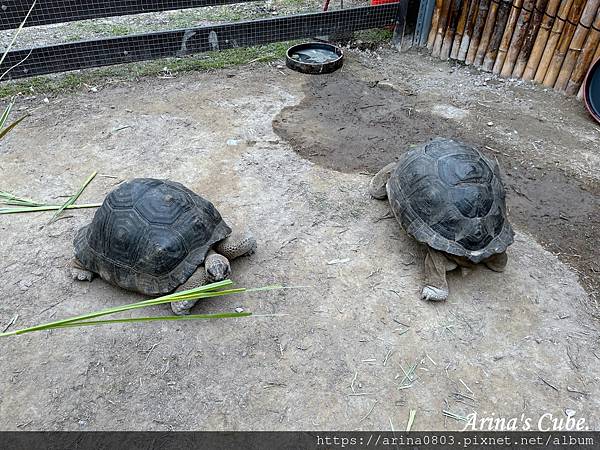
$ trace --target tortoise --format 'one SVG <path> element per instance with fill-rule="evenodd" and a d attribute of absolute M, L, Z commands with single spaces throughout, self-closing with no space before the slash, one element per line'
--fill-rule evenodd
<path fill-rule="evenodd" d="M 256 241 L 249 231 L 233 233 L 213 204 L 177 182 L 147 178 L 137 178 L 122 184 L 108 195 L 90 223 L 79 230 L 74 240 L 74 258 L 72 262 L 72 276 L 77 280 L 91 280 L 95 275 L 116 286 L 150 296 L 156 296 L 183 290 L 226 279 L 231 273 L 229 261 L 240 256 L 252 254 L 256 248 Z M 172 311 L 178 315 L 188 314 L 196 301 L 184 301 L 171 303 Z"/>
<path fill-rule="evenodd" d="M 505 190 L 502 183 L 498 164 L 483 155 L 478 149 L 452 139 L 436 138 L 428 143 L 414 146 L 401 156 L 398 161 L 387 165 L 374 176 L 369 187 L 370 194 L 377 199 L 388 199 L 394 215 L 404 230 L 419 242 L 427 246 L 425 261 L 425 285 L 422 290 L 422 299 L 440 301 L 446 300 L 449 294 L 445 273 L 458 267 L 471 268 L 480 263 L 497 272 L 503 272 L 508 262 L 506 249 L 514 240 L 514 233 L 508 220 L 505 199 Z"/>

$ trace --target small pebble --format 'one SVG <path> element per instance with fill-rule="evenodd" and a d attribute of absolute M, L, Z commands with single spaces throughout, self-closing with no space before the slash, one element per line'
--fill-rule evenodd
<path fill-rule="evenodd" d="M 491 126 L 490 127 L 494 125 L 494 123 L 490 121 L 490 122 L 487 123 L 487 126 Z"/>
<path fill-rule="evenodd" d="M 240 313 L 244 312 L 244 309 L 242 307 L 237 307 L 236 309 L 235 307 L 235 311 L 236 313 Z"/>

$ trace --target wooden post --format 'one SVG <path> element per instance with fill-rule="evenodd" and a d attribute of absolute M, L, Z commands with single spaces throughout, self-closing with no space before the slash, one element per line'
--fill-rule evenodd
<path fill-rule="evenodd" d="M 441 51 L 440 52 L 440 59 L 447 60 L 450 55 L 451 50 L 459 20 L 461 12 L 461 6 L 462 0 L 454 0 L 453 4 L 450 10 L 450 15 L 444 38 Z"/>
<path fill-rule="evenodd" d="M 449 13 L 451 7 L 453 3 L 453 0 L 443 0 L 443 6 L 441 11 L 436 34 L 435 40 L 432 51 L 432 56 L 439 57 L 445 34 L 445 31 L 448 23 Z"/>
<path fill-rule="evenodd" d="M 537 0 L 527 32 L 526 32 L 525 37 L 514 68 L 512 72 L 512 77 L 517 78 L 521 78 L 523 74 L 530 56 L 540 25 L 542 18 L 548 2 L 548 0 Z"/>
<path fill-rule="evenodd" d="M 460 15 L 455 34 L 451 52 L 449 57 L 453 59 L 458 59 L 459 52 L 461 43 L 465 30 L 467 22 L 468 15 L 471 4 L 476 0 L 464 0 L 462 3 L 461 15 Z"/>
<path fill-rule="evenodd" d="M 466 57 L 469 47 L 471 38 L 475 24 L 478 13 L 479 5 L 479 0 L 472 0 L 470 5 L 464 32 L 461 41 L 457 58 L 460 61 L 464 61 Z"/>
<path fill-rule="evenodd" d="M 573 4 L 569 12 L 568 19 L 564 26 L 560 37 L 543 81 L 544 86 L 550 87 L 554 87 L 557 78 L 569 45 L 576 28 L 576 24 L 578 23 L 586 3 L 586 0 L 574 0 Z"/>
<path fill-rule="evenodd" d="M 517 20 L 518 19 L 523 2 L 523 0 L 514 0 L 509 15 L 506 26 L 504 30 L 493 68 L 493 73 L 498 74 L 501 72 L 509 47 L 510 43 Z"/>
<path fill-rule="evenodd" d="M 439 22 L 440 17 L 443 4 L 443 0 L 435 0 L 435 6 L 432 18 L 430 31 L 428 36 L 427 47 L 428 51 L 432 51 L 435 40 L 437 33 L 437 29 Z"/>
<path fill-rule="evenodd" d="M 582 50 L 579 56 L 566 88 L 566 92 L 572 95 L 578 92 L 593 61 L 594 55 L 596 48 L 600 53 L 600 8 L 597 13 Z"/>
<path fill-rule="evenodd" d="M 510 42 L 508 51 L 501 72 L 500 71 L 501 76 L 507 77 L 511 76 L 514 67 L 519 53 L 521 49 L 531 18 L 533 10 L 535 4 L 535 0 L 524 0 L 522 8 L 518 18 L 514 32 Z"/>
<path fill-rule="evenodd" d="M 581 16 L 580 21 L 574 33 L 570 43 L 565 57 L 559 74 L 554 86 L 555 90 L 565 91 L 567 85 L 586 39 L 590 28 L 598 10 L 600 4 L 600 0 L 587 0 L 587 2 Z"/>
<path fill-rule="evenodd" d="M 493 68 L 498 52 L 504 31 L 506 27 L 511 7 L 511 0 L 502 0 L 499 5 L 496 17 L 496 21 L 482 65 L 483 70 L 490 72 Z"/>
<path fill-rule="evenodd" d="M 494 30 L 494 26 L 496 21 L 497 14 L 499 7 L 499 0 L 492 0 L 486 20 L 482 33 L 481 39 L 474 60 L 474 65 L 481 66 L 483 62 L 486 53 L 490 42 L 491 36 Z"/>
<path fill-rule="evenodd" d="M 480 0 L 478 13 L 466 58 L 464 63 L 469 65 L 473 63 L 478 49 L 485 23 L 488 13 L 490 4 L 490 0 Z"/>
<path fill-rule="evenodd" d="M 522 77 L 525 80 L 533 80 L 536 71 L 540 63 L 544 49 L 554 22 L 561 0 L 549 0 L 546 10 L 541 21 L 537 35 L 528 61 Z"/>

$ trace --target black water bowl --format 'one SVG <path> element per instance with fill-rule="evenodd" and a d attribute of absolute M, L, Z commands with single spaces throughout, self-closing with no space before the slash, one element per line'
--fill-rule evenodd
<path fill-rule="evenodd" d="M 286 56 L 286 64 L 289 68 L 302 73 L 311 74 L 324 74 L 333 72 L 338 69 L 343 65 L 343 53 L 341 49 L 331 44 L 316 42 L 311 43 L 305 43 L 296 45 L 288 49 Z"/>
<path fill-rule="evenodd" d="M 587 109 L 596 121 L 600 123 L 600 58 L 594 62 L 590 68 L 586 77 L 584 87 L 584 98 Z"/>

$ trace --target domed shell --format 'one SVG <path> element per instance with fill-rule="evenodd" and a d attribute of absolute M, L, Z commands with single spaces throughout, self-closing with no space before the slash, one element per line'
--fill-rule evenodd
<path fill-rule="evenodd" d="M 203 262 L 209 250 L 214 244 L 230 235 L 231 230 L 212 203 L 176 182 L 144 178 L 132 180 L 121 185 L 109 194 L 95 214 L 93 221 L 78 232 L 74 241 L 75 256 L 84 267 L 109 282 L 125 289 L 139 292 L 148 295 L 157 295 L 171 292 L 186 281 Z"/>
<path fill-rule="evenodd" d="M 504 252 L 514 239 L 514 233 L 506 217 L 505 193 L 497 163 L 487 158 L 476 149 L 459 142 L 447 139 L 438 138 L 427 144 L 415 147 L 403 155 L 387 183 L 388 198 L 395 216 L 409 235 L 433 248 L 453 255 L 465 257 L 477 264 L 491 255 Z"/>

